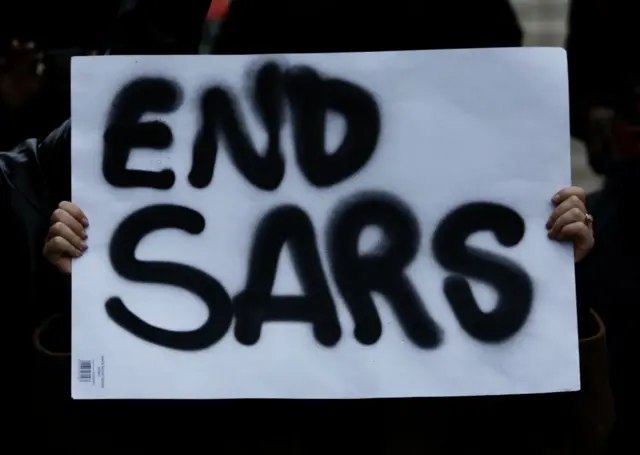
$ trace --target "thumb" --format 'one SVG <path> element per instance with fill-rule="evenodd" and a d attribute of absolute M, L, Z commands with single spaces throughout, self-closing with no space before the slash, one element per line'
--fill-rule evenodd
<path fill-rule="evenodd" d="M 590 252 L 592 247 L 593 247 L 593 243 L 587 239 L 581 239 L 574 242 L 574 258 L 576 263 L 581 261 Z"/>
<path fill-rule="evenodd" d="M 71 257 L 61 256 L 54 263 L 57 269 L 61 272 L 65 274 L 71 274 L 72 266 L 72 261 Z"/>

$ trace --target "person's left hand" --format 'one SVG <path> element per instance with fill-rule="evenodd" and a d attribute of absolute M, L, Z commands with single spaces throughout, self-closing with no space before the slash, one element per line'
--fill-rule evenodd
<path fill-rule="evenodd" d="M 587 213 L 586 206 L 586 195 L 584 189 L 577 187 L 568 187 L 561 190 L 553 196 L 552 201 L 555 206 L 555 210 L 550 217 L 546 225 L 549 238 L 564 241 L 571 241 L 574 245 L 574 254 L 575 262 L 581 261 L 589 252 L 593 248 L 594 240 L 592 225 L 593 218 Z"/>

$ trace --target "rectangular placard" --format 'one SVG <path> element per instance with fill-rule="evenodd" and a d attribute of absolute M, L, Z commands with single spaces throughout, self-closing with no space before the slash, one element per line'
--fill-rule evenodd
<path fill-rule="evenodd" d="M 72 395 L 81 399 L 124 398 L 355 398 L 492 395 L 579 390 L 579 371 L 572 247 L 548 240 L 545 223 L 552 210 L 551 196 L 570 183 L 569 123 L 566 57 L 563 49 L 501 49 L 261 56 L 125 56 L 73 58 L 72 67 L 72 122 L 73 200 L 90 218 L 88 252 L 73 264 Z"/>

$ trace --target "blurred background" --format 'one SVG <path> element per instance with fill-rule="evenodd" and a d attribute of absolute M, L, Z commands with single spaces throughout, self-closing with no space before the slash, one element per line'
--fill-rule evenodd
<path fill-rule="evenodd" d="M 563 46 L 566 35 L 567 27 L 566 22 L 569 6 L 569 0 L 512 0 L 512 3 L 519 17 L 522 26 L 525 32 L 525 45 L 536 46 Z"/>

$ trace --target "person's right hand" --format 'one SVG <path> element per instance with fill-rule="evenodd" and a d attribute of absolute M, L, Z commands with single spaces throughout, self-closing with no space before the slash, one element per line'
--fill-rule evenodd
<path fill-rule="evenodd" d="M 81 256 L 87 248 L 86 244 L 88 221 L 86 216 L 78 206 L 68 201 L 63 201 L 53 213 L 51 220 L 50 228 L 46 238 L 43 253 L 46 259 L 63 273 L 71 274 L 71 259 Z"/>

